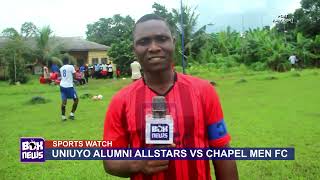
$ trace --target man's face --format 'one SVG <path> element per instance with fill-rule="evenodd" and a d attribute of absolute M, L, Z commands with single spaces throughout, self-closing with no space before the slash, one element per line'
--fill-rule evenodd
<path fill-rule="evenodd" d="M 137 24 L 134 34 L 134 51 L 144 71 L 151 72 L 155 72 L 170 69 L 173 61 L 174 47 L 175 40 L 172 36 L 169 28 L 166 23 L 160 20 L 149 20 L 144 22 Z"/>

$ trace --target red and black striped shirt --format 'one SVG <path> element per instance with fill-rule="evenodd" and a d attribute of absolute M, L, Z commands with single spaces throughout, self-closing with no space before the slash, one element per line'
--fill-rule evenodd
<path fill-rule="evenodd" d="M 217 93 L 212 85 L 207 81 L 191 76 L 175 73 L 175 82 L 171 89 L 164 95 L 166 99 L 168 110 L 174 121 L 174 142 L 177 148 L 196 148 L 219 147 L 226 145 L 230 141 L 230 137 L 226 130 L 223 118 L 223 114 Z M 104 129 L 104 140 L 113 140 L 113 147 L 126 147 L 139 148 L 148 147 L 145 143 L 145 118 L 146 114 L 151 112 L 151 107 L 152 97 L 159 95 L 147 86 L 142 78 L 121 90 L 113 97 L 106 114 Z M 158 180 L 176 179 L 185 180 L 189 179 L 194 180 L 211 179 L 209 161 L 201 160 L 174 160 L 170 161 L 168 170 L 148 176 L 141 173 L 133 174 L 130 179 L 139 180 L 145 179 Z M 223 128 L 223 132 L 221 135 L 221 128 Z"/>

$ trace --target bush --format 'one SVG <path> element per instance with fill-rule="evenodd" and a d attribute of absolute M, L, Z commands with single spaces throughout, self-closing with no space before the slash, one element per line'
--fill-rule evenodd
<path fill-rule="evenodd" d="M 248 69 L 246 65 L 242 64 L 240 64 L 239 68 L 238 66 L 239 71 L 243 74 L 248 74 Z"/>
<path fill-rule="evenodd" d="M 79 97 L 82 99 L 90 99 L 94 96 L 93 95 L 89 93 L 84 93 L 86 94 L 83 94 Z"/>
<path fill-rule="evenodd" d="M 5 59 L 5 62 L 8 63 L 7 69 L 8 71 L 9 83 L 11 84 L 15 84 L 15 82 L 26 83 L 29 79 L 27 76 L 25 64 L 26 64 L 26 59 L 30 59 L 27 57 L 31 56 L 30 49 L 27 48 L 24 44 L 22 40 L 18 39 L 14 39 L 9 41 L 5 44 L 4 48 L 2 48 L 0 53 L 3 57 L 1 58 Z"/>
<path fill-rule="evenodd" d="M 280 72 L 284 72 L 289 70 L 291 69 L 291 65 L 287 59 L 290 56 L 286 53 L 277 53 L 277 52 L 272 55 L 272 56 L 268 58 L 268 60 L 267 64 L 272 70 Z"/>
<path fill-rule="evenodd" d="M 234 67 L 239 65 L 236 60 L 234 56 L 223 56 L 220 54 L 219 54 L 216 56 L 216 60 L 217 68 L 227 69 L 228 68 Z"/>
<path fill-rule="evenodd" d="M 301 75 L 299 73 L 295 72 L 294 71 L 291 75 L 291 76 L 296 77 L 300 77 Z"/>
<path fill-rule="evenodd" d="M 265 63 L 261 62 L 256 62 L 250 65 L 250 69 L 251 69 L 255 71 L 263 71 L 267 69 L 267 65 Z"/>
<path fill-rule="evenodd" d="M 32 100 L 29 100 L 29 104 L 33 105 L 38 104 L 44 104 L 49 102 L 49 100 L 44 98 L 45 97 L 39 96 L 35 96 L 30 99 Z"/>
<path fill-rule="evenodd" d="M 13 57 L 9 59 L 8 68 L 9 83 L 11 84 L 15 84 L 15 82 L 19 82 L 23 84 L 27 82 L 29 79 L 26 72 L 24 71 L 26 70 L 25 65 L 24 59 L 21 57 Z"/>
<path fill-rule="evenodd" d="M 278 78 L 273 76 L 269 76 L 269 77 L 264 78 L 267 80 L 277 80 Z"/>
<path fill-rule="evenodd" d="M 241 79 L 237 81 L 236 80 L 236 84 L 247 83 L 247 80 L 245 79 Z"/>

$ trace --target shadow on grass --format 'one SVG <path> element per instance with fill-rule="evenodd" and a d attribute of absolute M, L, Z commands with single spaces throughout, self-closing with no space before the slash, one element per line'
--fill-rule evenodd
<path fill-rule="evenodd" d="M 266 77 L 265 80 L 277 80 L 278 78 L 274 76 L 268 76 L 270 77 Z"/>
<path fill-rule="evenodd" d="M 27 104 L 32 105 L 41 104 L 45 104 L 50 102 L 50 100 L 45 98 L 46 97 L 38 96 L 33 96 L 27 103 Z"/>
<path fill-rule="evenodd" d="M 300 77 L 301 75 L 301 74 L 297 72 L 294 72 L 290 75 L 293 77 Z"/>
<path fill-rule="evenodd" d="M 238 84 L 247 83 L 248 81 L 247 80 L 242 78 L 242 79 L 239 80 L 234 83 Z"/>

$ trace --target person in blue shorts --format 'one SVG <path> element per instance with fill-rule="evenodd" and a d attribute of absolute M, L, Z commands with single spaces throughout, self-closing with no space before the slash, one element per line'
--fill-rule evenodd
<path fill-rule="evenodd" d="M 68 57 L 64 57 L 63 60 L 63 65 L 60 69 L 61 82 L 60 83 L 60 89 L 62 101 L 61 108 L 62 116 L 62 121 L 66 121 L 65 111 L 66 109 L 67 99 L 73 99 L 74 101 L 71 112 L 69 118 L 69 119 L 74 120 L 75 116 L 74 115 L 75 111 L 76 111 L 79 100 L 75 89 L 74 87 L 73 80 L 75 76 L 75 71 L 76 73 L 74 66 L 69 64 L 69 60 Z"/>

